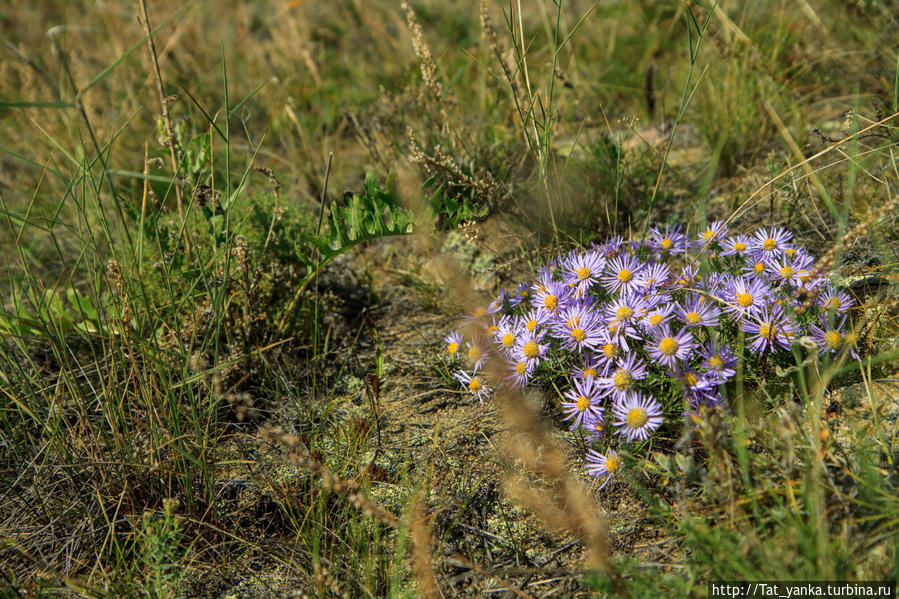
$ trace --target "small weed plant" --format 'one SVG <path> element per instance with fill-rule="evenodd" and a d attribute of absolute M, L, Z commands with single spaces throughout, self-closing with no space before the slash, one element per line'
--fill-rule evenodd
<path fill-rule="evenodd" d="M 855 301 L 843 290 L 835 289 L 809 252 L 793 242 L 793 235 L 783 227 L 762 228 L 749 235 L 730 235 L 724 222 L 716 221 L 691 241 L 678 225 L 651 228 L 644 240 L 613 237 L 588 249 L 575 249 L 544 266 L 533 281 L 521 284 L 514 293 L 503 293 L 490 304 L 467 317 L 461 330 L 446 336 L 446 351 L 465 365 L 454 375 L 469 393 L 484 401 L 496 387 L 523 388 L 545 373 L 554 387 L 561 377 L 568 382 L 559 394 L 561 409 L 572 430 L 580 432 L 587 443 L 587 472 L 606 483 L 623 468 L 620 443 L 644 449 L 664 421 L 695 412 L 702 404 L 726 410 L 751 372 L 762 378 L 775 367 L 790 364 L 794 343 L 813 349 L 825 360 L 856 358 L 857 334 L 847 322 L 847 311 Z"/>

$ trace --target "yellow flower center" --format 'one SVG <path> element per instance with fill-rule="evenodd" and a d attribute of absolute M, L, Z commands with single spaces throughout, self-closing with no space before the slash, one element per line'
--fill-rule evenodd
<path fill-rule="evenodd" d="M 766 339 L 772 339 L 775 333 L 775 329 L 771 323 L 761 323 L 759 327 L 759 335 Z"/>
<path fill-rule="evenodd" d="M 618 349 L 617 345 L 611 343 L 607 343 L 603 346 L 602 350 L 606 358 L 610 358 L 614 357 L 617 353 Z"/>
<path fill-rule="evenodd" d="M 479 377 L 472 377 L 470 381 L 468 386 L 471 391 L 476 393 L 482 388 L 482 384 Z"/>
<path fill-rule="evenodd" d="M 683 380 L 684 384 L 689 387 L 695 386 L 698 382 L 698 378 L 691 372 L 688 372 L 684 375 Z"/>
<path fill-rule="evenodd" d="M 698 324 L 702 319 L 699 313 L 695 311 L 691 311 L 686 314 L 686 319 L 689 324 Z"/>
<path fill-rule="evenodd" d="M 768 238 L 763 242 L 762 246 L 764 250 L 768 251 L 772 250 L 777 246 L 777 242 L 772 238 Z"/>
<path fill-rule="evenodd" d="M 590 367 L 585 369 L 584 368 L 583 374 L 585 378 L 589 375 L 596 379 L 597 375 L 597 372 L 595 368 Z"/>
<path fill-rule="evenodd" d="M 656 326 L 660 324 L 663 320 L 664 316 L 658 313 L 655 313 L 650 316 L 649 321 L 652 326 Z"/>
<path fill-rule="evenodd" d="M 531 359 L 537 357 L 539 353 L 539 346 L 536 341 L 530 340 L 524 345 L 523 352 L 526 357 Z"/>
<path fill-rule="evenodd" d="M 736 242 L 733 247 L 733 249 L 737 252 L 742 252 L 746 250 L 746 244 L 742 242 Z"/>
<path fill-rule="evenodd" d="M 514 345 L 515 337 L 514 333 L 509 332 L 504 335 L 502 339 L 502 343 L 506 348 L 510 348 Z"/>
<path fill-rule="evenodd" d="M 629 319 L 634 315 L 634 311 L 631 307 L 627 306 L 621 306 L 616 312 L 616 319 L 620 321 Z"/>
<path fill-rule="evenodd" d="M 482 358 L 483 353 L 481 348 L 477 345 L 472 345 L 468 351 L 468 357 L 472 362 L 476 362 Z"/>
<path fill-rule="evenodd" d="M 627 370 L 619 369 L 613 377 L 613 384 L 619 391 L 623 391 L 629 388 L 633 382 L 633 377 Z"/>
<path fill-rule="evenodd" d="M 459 347 L 459 343 L 454 341 L 448 344 L 448 354 L 449 352 L 452 356 L 453 355 L 457 354 Z"/>
<path fill-rule="evenodd" d="M 516 372 L 520 375 L 525 374 L 527 365 L 525 361 L 521 361 L 516 364 L 515 368 Z"/>
<path fill-rule="evenodd" d="M 529 319 L 526 325 L 528 332 L 533 332 L 538 322 L 534 319 Z"/>
<path fill-rule="evenodd" d="M 842 305 L 841 300 L 837 297 L 831 297 L 826 301 L 824 305 L 826 309 L 831 310 L 838 310 Z"/>
<path fill-rule="evenodd" d="M 780 276 L 785 279 L 792 277 L 794 274 L 794 270 L 789 266 L 785 266 L 780 269 Z"/>
<path fill-rule="evenodd" d="M 582 267 L 578 270 L 577 274 L 579 281 L 583 281 L 589 278 L 592 274 L 591 270 L 586 267 Z"/>
<path fill-rule="evenodd" d="M 586 397 L 584 395 L 580 395 L 577 400 L 576 405 L 578 411 L 583 412 L 587 410 L 590 406 L 590 400 Z"/>
<path fill-rule="evenodd" d="M 754 265 L 754 271 L 759 274 L 763 272 L 764 272 L 765 267 L 764 263 L 760 262 L 759 262 Z"/>
<path fill-rule="evenodd" d="M 737 301 L 740 306 L 744 308 L 751 306 L 754 302 L 753 296 L 747 292 L 742 293 L 737 296 Z"/>
<path fill-rule="evenodd" d="M 641 428 L 648 422 L 649 417 L 646 411 L 642 408 L 633 408 L 628 411 L 625 420 L 628 427 L 636 429 Z"/>
<path fill-rule="evenodd" d="M 796 252 L 795 248 L 789 248 L 784 252 L 787 257 L 792 257 L 794 256 Z"/>
<path fill-rule="evenodd" d="M 836 331 L 828 331 L 824 336 L 824 340 L 829 347 L 835 350 L 839 348 L 842 342 L 842 337 L 840 333 Z"/>
<path fill-rule="evenodd" d="M 670 337 L 665 337 L 659 342 L 658 346 L 659 352 L 666 356 L 672 356 L 676 354 L 679 348 L 679 343 L 675 338 L 668 336 Z"/>
<path fill-rule="evenodd" d="M 709 357 L 709 364 L 713 369 L 717 369 L 721 368 L 724 364 L 723 360 L 719 355 Z"/>
<path fill-rule="evenodd" d="M 616 456 L 608 456 L 606 462 L 606 469 L 609 473 L 613 473 L 617 471 L 621 468 L 621 461 L 620 457 Z"/>
<path fill-rule="evenodd" d="M 673 246 L 673 242 L 672 240 L 668 238 L 664 238 L 660 243 L 660 247 L 664 250 L 668 250 L 672 248 Z"/>
<path fill-rule="evenodd" d="M 558 301 L 555 295 L 550 294 L 545 297 L 544 301 L 544 305 L 548 311 L 553 311 L 557 307 Z"/>
<path fill-rule="evenodd" d="M 495 324 L 488 327 L 488 332 L 493 333 L 497 332 L 499 328 L 497 324 L 496 326 Z"/>
<path fill-rule="evenodd" d="M 716 232 L 710 229 L 709 229 L 703 234 L 705 239 L 708 240 L 715 236 Z"/>
<path fill-rule="evenodd" d="M 594 425 L 594 430 L 598 432 L 602 432 L 604 429 L 604 425 L 601 421 L 597 420 Z"/>
<path fill-rule="evenodd" d="M 625 283 L 630 282 L 633 277 L 633 273 L 627 269 L 623 269 L 618 272 L 617 277 L 620 282 Z"/>
<path fill-rule="evenodd" d="M 571 335 L 575 340 L 576 342 L 580 343 L 585 339 L 586 335 L 583 329 L 579 328 L 574 328 L 576 329 L 571 330 Z"/>

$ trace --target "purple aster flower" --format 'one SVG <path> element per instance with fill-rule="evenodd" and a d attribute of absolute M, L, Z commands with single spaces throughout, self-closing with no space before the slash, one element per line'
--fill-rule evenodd
<path fill-rule="evenodd" d="M 620 255 L 625 244 L 625 240 L 620 236 L 608 237 L 606 241 L 597 248 L 605 258 L 613 258 Z"/>
<path fill-rule="evenodd" d="M 528 333 L 520 336 L 512 353 L 512 359 L 517 362 L 523 360 L 536 366 L 545 356 L 548 346 L 542 343 L 543 333 L 534 334 Z"/>
<path fill-rule="evenodd" d="M 587 431 L 588 437 L 588 442 L 594 442 L 602 438 L 605 432 L 605 422 L 601 413 L 588 412 L 582 422 L 582 428 Z"/>
<path fill-rule="evenodd" d="M 616 434 L 623 435 L 628 442 L 632 442 L 636 439 L 645 440 L 661 425 L 664 420 L 661 406 L 651 395 L 645 396 L 637 392 L 628 392 L 624 399 L 618 399 L 613 403 L 612 413 L 615 418 L 614 425 L 618 427 Z"/>
<path fill-rule="evenodd" d="M 674 279 L 673 286 L 676 288 L 690 288 L 701 281 L 701 276 L 699 273 L 699 266 L 694 264 L 683 267 L 678 275 Z"/>
<path fill-rule="evenodd" d="M 607 330 L 603 329 L 602 334 L 603 338 L 600 345 L 597 348 L 597 358 L 602 366 L 605 373 L 609 366 L 617 360 L 619 356 L 625 353 L 618 344 L 617 339 L 612 337 Z"/>
<path fill-rule="evenodd" d="M 544 310 L 534 309 L 519 317 L 518 326 L 522 331 L 532 335 L 541 333 L 543 326 L 552 321 L 552 315 Z"/>
<path fill-rule="evenodd" d="M 807 274 L 814 260 L 811 256 L 802 254 L 795 252 L 793 258 L 789 258 L 784 254 L 780 256 L 774 256 L 770 257 L 765 261 L 769 278 L 775 285 L 789 284 L 797 288 L 803 286 L 804 282 L 802 274 Z"/>
<path fill-rule="evenodd" d="M 711 327 L 716 326 L 721 312 L 711 299 L 699 294 L 689 294 L 683 306 L 678 305 L 677 310 L 677 315 L 680 321 L 684 323 L 686 327 L 693 327 L 704 326 Z"/>
<path fill-rule="evenodd" d="M 605 259 L 598 250 L 591 250 L 584 253 L 578 252 L 562 263 L 564 268 L 563 277 L 564 282 L 570 286 L 575 287 L 578 297 L 583 296 L 600 277 L 605 266 Z"/>
<path fill-rule="evenodd" d="M 452 357 L 457 357 L 462 343 L 462 335 L 458 332 L 452 332 L 443 339 L 447 346 L 446 350 Z"/>
<path fill-rule="evenodd" d="M 750 243 L 749 250 L 758 258 L 767 258 L 773 256 L 777 256 L 781 254 L 790 247 L 789 242 L 794 236 L 783 227 L 772 227 L 769 229 L 763 228 L 755 232 Z"/>
<path fill-rule="evenodd" d="M 665 225 L 664 230 L 659 227 L 654 227 L 649 230 L 649 237 L 653 250 L 657 252 L 660 257 L 667 257 L 671 255 L 687 252 L 687 237 L 682 231 L 680 225 Z"/>
<path fill-rule="evenodd" d="M 748 315 L 757 314 L 770 300 L 771 289 L 767 283 L 755 277 L 735 277 L 723 289 L 722 298 L 725 302 L 724 311 L 738 318 L 742 318 Z"/>
<path fill-rule="evenodd" d="M 615 474 L 622 470 L 623 463 L 617 452 L 610 449 L 606 455 L 601 454 L 594 450 L 588 450 L 586 454 L 587 472 L 590 475 L 597 478 L 604 478 L 604 481 L 598 490 L 602 490 Z"/>
<path fill-rule="evenodd" d="M 749 251 L 750 241 L 749 236 L 743 235 L 735 235 L 727 238 L 722 244 L 723 248 L 719 255 L 723 257 L 731 255 L 744 256 Z"/>
<path fill-rule="evenodd" d="M 589 351 L 585 351 L 580 354 L 580 358 L 577 365 L 571 367 L 570 372 L 572 379 L 585 378 L 589 376 L 595 379 L 601 374 L 604 374 L 608 368 L 609 362 L 605 362 L 605 370 L 595 354 Z"/>
<path fill-rule="evenodd" d="M 647 303 L 644 298 L 634 293 L 621 293 L 618 297 L 607 304 L 605 308 L 605 312 L 606 324 L 611 325 L 617 323 L 626 326 L 631 325 L 639 320 L 639 318 L 647 311 Z"/>
<path fill-rule="evenodd" d="M 566 349 L 576 349 L 581 352 L 586 348 L 595 348 L 603 339 L 600 332 L 601 328 L 600 316 L 586 303 L 580 302 L 558 312 L 558 321 L 552 325 L 552 333 L 556 338 L 561 340 L 562 347 Z"/>
<path fill-rule="evenodd" d="M 716 375 L 710 375 L 707 373 L 702 373 L 687 366 L 682 366 L 672 369 L 670 369 L 668 373 L 670 377 L 681 382 L 684 390 L 684 395 L 693 406 L 698 401 L 703 400 L 706 396 L 717 391 L 718 384 L 721 382 Z"/>
<path fill-rule="evenodd" d="M 827 316 L 823 314 L 821 320 L 822 326 L 820 327 L 814 324 L 810 326 L 813 338 L 818 346 L 818 354 L 832 354 L 847 351 L 852 358 L 858 360 L 859 356 L 855 348 L 858 340 L 858 335 L 852 331 L 844 332 L 847 318 L 844 316 L 839 323 L 833 326 Z"/>
<path fill-rule="evenodd" d="M 780 305 L 775 304 L 772 306 L 766 305 L 755 315 L 745 315 L 740 322 L 740 329 L 752 335 L 749 347 L 754 351 L 761 354 L 772 349 L 777 345 L 788 350 L 797 331 L 797 327 L 784 312 Z"/>
<path fill-rule="evenodd" d="M 482 336 L 476 338 L 471 341 L 466 342 L 467 349 L 466 356 L 473 372 L 479 371 L 490 355 L 489 342 L 487 338 Z"/>
<path fill-rule="evenodd" d="M 560 403 L 566 416 L 562 420 L 573 420 L 569 429 L 574 430 L 581 426 L 588 412 L 601 417 L 602 409 L 600 403 L 603 396 L 591 376 L 584 379 L 575 379 L 573 387 L 564 393 L 564 400 Z"/>
<path fill-rule="evenodd" d="M 641 322 L 644 328 L 648 331 L 669 322 L 678 306 L 676 302 L 670 301 L 669 302 L 661 303 L 658 306 L 647 312 Z"/>
<path fill-rule="evenodd" d="M 518 320 L 508 314 L 502 318 L 496 326 L 495 330 L 492 332 L 494 341 L 507 356 L 510 355 L 514 348 L 519 334 L 522 332 Z"/>
<path fill-rule="evenodd" d="M 570 288 L 563 283 L 545 279 L 543 279 L 532 287 L 532 305 L 539 310 L 545 311 L 551 314 L 565 307 L 569 302 Z"/>
<path fill-rule="evenodd" d="M 706 370 L 708 374 L 717 376 L 722 382 L 731 378 L 736 373 L 737 358 L 729 346 L 724 344 L 719 344 L 714 341 L 710 340 L 699 347 L 699 354 L 703 359 L 701 367 Z"/>
<path fill-rule="evenodd" d="M 520 303 L 529 301 L 531 296 L 530 287 L 527 282 L 523 282 L 516 287 L 516 289 L 509 298 L 509 303 L 511 307 L 517 306 Z"/>
<path fill-rule="evenodd" d="M 628 392 L 632 391 L 636 382 L 646 378 L 647 374 L 647 369 L 645 364 L 634 353 L 630 353 L 626 357 L 619 361 L 617 367 L 611 371 L 610 376 L 597 379 L 597 386 L 606 394 L 610 394 L 617 399 L 623 399 Z"/>
<path fill-rule="evenodd" d="M 698 234 L 698 239 L 695 243 L 696 248 L 703 248 L 724 239 L 728 232 L 728 228 L 723 221 L 714 221 Z"/>
<path fill-rule="evenodd" d="M 602 284 L 605 289 L 610 292 L 620 291 L 625 294 L 634 291 L 640 288 L 641 274 L 644 266 L 635 256 L 620 256 L 608 261 L 606 273 L 601 279 Z"/>
<path fill-rule="evenodd" d="M 663 263 L 656 263 L 646 267 L 641 276 L 641 288 L 644 295 L 651 294 L 665 287 L 668 283 L 671 275 L 671 271 L 669 266 Z"/>
<path fill-rule="evenodd" d="M 455 378 L 460 382 L 467 391 L 478 398 L 481 402 L 489 396 L 491 392 L 484 379 L 483 375 L 475 373 L 470 374 L 461 370 L 455 374 Z"/>
<path fill-rule="evenodd" d="M 520 389 L 525 387 L 529 383 L 535 369 L 535 362 L 522 359 L 515 362 L 509 362 L 504 369 L 504 376 L 502 380 L 504 385 L 514 389 Z"/>
<path fill-rule="evenodd" d="M 684 330 L 674 334 L 667 323 L 650 330 L 650 339 L 647 344 L 646 349 L 651 359 L 661 364 L 672 368 L 676 365 L 678 360 L 683 361 L 689 359 L 693 343 L 692 335 L 688 331 Z"/>
<path fill-rule="evenodd" d="M 816 299 L 816 303 L 825 311 L 829 312 L 840 313 L 847 311 L 856 302 L 851 296 L 842 289 L 838 290 L 828 284 L 822 293 L 820 293 Z"/>

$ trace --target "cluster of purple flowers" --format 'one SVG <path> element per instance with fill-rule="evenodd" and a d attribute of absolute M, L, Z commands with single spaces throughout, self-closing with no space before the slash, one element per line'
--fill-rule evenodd
<path fill-rule="evenodd" d="M 847 328 L 845 313 L 854 302 L 846 292 L 833 288 L 824 276 L 815 274 L 813 256 L 792 242 L 793 235 L 784 228 L 763 228 L 750 235 L 729 236 L 726 224 L 716 221 L 691 241 L 679 226 L 655 227 L 644 240 L 628 241 L 616 236 L 588 249 L 575 249 L 540 270 L 536 279 L 500 296 L 465 319 L 462 330 L 445 337 L 448 353 L 468 365 L 455 374 L 466 390 L 483 401 L 496 387 L 523 388 L 549 358 L 560 358 L 570 366 L 571 384 L 561 398 L 562 411 L 572 430 L 583 429 L 591 442 L 609 441 L 608 428 L 626 442 L 646 441 L 664 421 L 662 404 L 652 395 L 650 386 L 666 376 L 680 384 L 686 403 L 694 410 L 700 405 L 726 405 L 726 384 L 737 370 L 736 340 L 741 331 L 744 341 L 742 360 L 787 351 L 800 335 L 812 338 L 822 354 L 848 353 L 855 359 L 856 335 Z M 603 486 L 623 465 L 614 448 L 601 453 L 591 448 L 587 453 L 588 473 L 604 479 Z M 798 310 L 808 296 L 816 298 L 812 310 Z M 708 258 L 701 268 L 699 259 L 706 251 Z"/>

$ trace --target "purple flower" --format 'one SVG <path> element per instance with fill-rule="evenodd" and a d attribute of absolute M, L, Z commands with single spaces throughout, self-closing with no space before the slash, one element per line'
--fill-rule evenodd
<path fill-rule="evenodd" d="M 647 312 L 641 322 L 643 326 L 647 331 L 666 323 L 671 319 L 677 307 L 676 302 L 666 302 L 660 304 L 653 309 Z"/>
<path fill-rule="evenodd" d="M 532 286 L 532 305 L 539 310 L 552 314 L 565 307 L 569 302 L 570 288 L 563 283 L 545 278 Z"/>
<path fill-rule="evenodd" d="M 684 329 L 678 333 L 673 333 L 667 323 L 651 330 L 650 334 L 651 338 L 646 347 L 647 352 L 651 359 L 661 364 L 672 368 L 676 365 L 678 360 L 687 360 L 690 356 L 690 352 L 693 346 L 692 335 Z"/>
<path fill-rule="evenodd" d="M 608 261 L 606 273 L 602 278 L 601 281 L 604 288 L 610 292 L 620 291 L 624 294 L 639 289 L 641 280 L 641 273 L 645 266 L 638 259 L 633 256 L 620 256 Z"/>
<path fill-rule="evenodd" d="M 843 333 L 847 318 L 845 316 L 833 327 L 826 315 L 822 315 L 821 322 L 821 327 L 812 324 L 810 328 L 813 338 L 818 346 L 818 354 L 832 354 L 847 351 L 852 358 L 858 360 L 859 356 L 855 348 L 858 340 L 858 335 L 851 331 Z"/>
<path fill-rule="evenodd" d="M 680 321 L 684 323 L 686 327 L 694 327 L 705 326 L 709 327 L 716 326 L 721 312 L 719 308 L 708 298 L 699 294 L 691 294 L 686 300 L 683 306 L 678 305 L 677 310 L 677 314 Z"/>
<path fill-rule="evenodd" d="M 763 228 L 755 232 L 751 240 L 749 248 L 752 253 L 759 258 L 766 258 L 780 255 L 790 247 L 789 241 L 792 239 L 793 235 L 783 227 L 772 227 L 769 229 Z"/>
<path fill-rule="evenodd" d="M 455 378 L 459 381 L 468 392 L 477 397 L 481 402 L 489 396 L 491 392 L 482 375 L 476 373 L 470 374 L 461 370 L 455 374 Z"/>
<path fill-rule="evenodd" d="M 563 420 L 573 420 L 570 429 L 574 430 L 581 426 L 588 412 L 601 417 L 601 409 L 600 402 L 603 395 L 595 384 L 595 379 L 589 377 L 574 380 L 574 387 L 565 392 L 564 399 L 561 403 L 563 411 L 566 415 Z"/>
<path fill-rule="evenodd" d="M 598 478 L 605 478 L 604 483 L 598 488 L 600 490 L 605 487 L 614 475 L 622 469 L 623 463 L 617 452 L 610 449 L 606 455 L 601 454 L 594 450 L 588 450 L 586 454 L 587 469 L 587 473 L 592 476 Z"/>
<path fill-rule="evenodd" d="M 524 387 L 529 383 L 535 369 L 535 363 L 527 360 L 519 360 L 516 362 L 508 362 L 504 370 L 503 384 L 514 389 L 520 389 Z"/>
<path fill-rule="evenodd" d="M 605 266 L 605 259 L 597 250 L 591 250 L 584 253 L 576 253 L 563 262 L 564 273 L 563 271 L 564 282 L 570 286 L 575 287 L 578 296 L 584 295 L 599 278 Z"/>
<path fill-rule="evenodd" d="M 490 355 L 489 340 L 485 337 L 478 337 L 466 343 L 467 349 L 466 356 L 471 367 L 474 372 L 479 371 Z"/>
<path fill-rule="evenodd" d="M 652 249 L 658 253 L 660 257 L 666 257 L 675 254 L 683 253 L 687 251 L 687 237 L 682 231 L 680 225 L 665 225 L 664 231 L 658 227 L 654 227 L 649 230 L 649 237 Z"/>
<path fill-rule="evenodd" d="M 642 274 L 641 286 L 644 293 L 649 294 L 663 288 L 668 284 L 671 273 L 670 267 L 662 263 L 657 263 L 647 267 Z"/>
<path fill-rule="evenodd" d="M 521 328 L 518 322 L 511 315 L 507 315 L 500 320 L 493 332 L 493 338 L 496 344 L 506 355 L 510 355 L 514 348 L 519 334 L 521 334 Z"/>
<path fill-rule="evenodd" d="M 752 336 L 749 346 L 752 350 L 760 354 L 770 350 L 777 346 L 789 349 L 797 331 L 797 327 L 784 312 L 780 305 L 775 304 L 771 307 L 766 305 L 755 315 L 745 315 L 740 322 L 740 329 Z"/>
<path fill-rule="evenodd" d="M 519 361 L 525 361 L 535 366 L 545 357 L 548 345 L 542 343 L 543 333 L 528 333 L 520 336 L 512 352 L 512 358 L 516 363 Z"/>
<path fill-rule="evenodd" d="M 718 377 L 721 382 L 725 381 L 732 377 L 736 372 L 737 358 L 728 345 L 720 345 L 714 341 L 709 340 L 699 348 L 699 354 L 703 359 L 701 367 L 705 369 L 709 375 L 713 375 Z"/>
<path fill-rule="evenodd" d="M 588 435 L 588 441 L 593 442 L 600 439 L 605 434 L 605 422 L 601 413 L 588 412 L 582 422 L 582 428 L 586 430 Z"/>
<path fill-rule="evenodd" d="M 778 285 L 789 284 L 796 288 L 801 287 L 804 283 L 803 275 L 808 279 L 808 270 L 814 261 L 812 257 L 808 255 L 803 255 L 796 253 L 793 258 L 789 258 L 784 254 L 780 256 L 772 256 L 766 260 L 767 271 L 770 279 L 774 284 Z"/>
<path fill-rule="evenodd" d="M 816 302 L 824 311 L 838 313 L 846 312 L 856 301 L 843 290 L 836 290 L 832 285 L 827 285 L 822 293 L 816 298 Z"/>
<path fill-rule="evenodd" d="M 623 359 L 619 361 L 617 367 L 612 371 L 608 377 L 602 377 L 597 380 L 598 387 L 606 394 L 610 394 L 617 399 L 623 399 L 628 392 L 632 391 L 636 382 L 646 378 L 647 374 L 646 365 L 634 353 L 630 353 Z"/>
<path fill-rule="evenodd" d="M 748 315 L 758 314 L 762 307 L 768 303 L 771 290 L 767 283 L 755 277 L 736 277 L 723 288 L 724 311 L 738 318 L 742 318 Z"/>
<path fill-rule="evenodd" d="M 603 341 L 601 333 L 601 324 L 599 315 L 587 303 L 578 303 L 559 312 L 558 321 L 552 325 L 553 335 L 562 342 L 562 347 L 566 349 L 575 349 L 582 352 L 585 348 L 594 348 Z"/>
<path fill-rule="evenodd" d="M 737 235 L 729 237 L 722 243 L 723 249 L 720 253 L 721 257 L 731 255 L 744 256 L 749 251 L 750 239 L 747 235 Z"/>
<path fill-rule="evenodd" d="M 723 221 L 714 221 L 703 231 L 698 234 L 698 239 L 696 243 L 696 248 L 702 248 L 724 239 L 727 234 L 728 228 Z"/>
<path fill-rule="evenodd" d="M 452 332 L 443 339 L 447 346 L 447 351 L 452 357 L 457 357 L 462 343 L 462 337 L 460 333 L 456 332 Z"/>
<path fill-rule="evenodd" d="M 645 396 L 636 392 L 626 393 L 624 400 L 616 400 L 613 405 L 612 412 L 615 418 L 614 425 L 619 427 L 616 433 L 624 436 L 628 442 L 632 442 L 636 439 L 645 440 L 664 422 L 661 405 L 651 396 Z"/>

